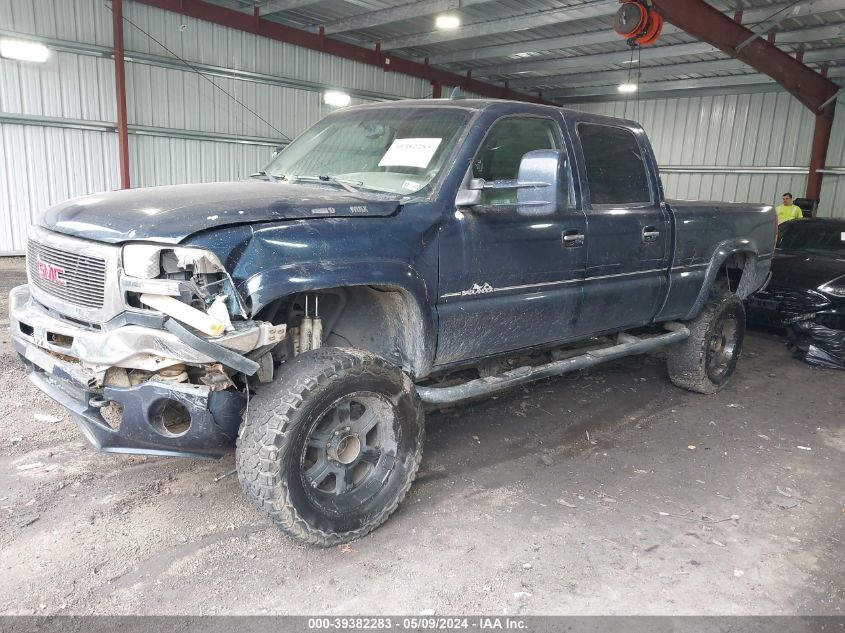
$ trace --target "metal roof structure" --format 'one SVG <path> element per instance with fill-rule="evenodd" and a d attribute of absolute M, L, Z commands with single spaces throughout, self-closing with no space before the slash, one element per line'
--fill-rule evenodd
<path fill-rule="evenodd" d="M 766 92 L 781 89 L 770 78 L 667 23 L 656 45 L 632 50 L 612 29 L 612 18 L 619 5 L 618 0 L 420 0 L 416 2 L 392 0 L 209 0 L 213 4 L 250 13 L 257 9 L 262 18 L 365 47 L 423 63 L 494 84 L 502 84 L 556 103 L 602 101 L 637 98 L 617 92 L 619 83 L 640 82 L 639 95 L 646 97 Z M 709 4 L 731 16 L 741 10 L 743 25 L 771 40 L 785 52 L 802 57 L 805 64 L 817 70 L 826 68 L 832 80 L 845 84 L 845 0 L 717 0 Z M 459 16 L 462 25 L 455 30 L 436 29 L 435 16 L 446 13 Z"/>

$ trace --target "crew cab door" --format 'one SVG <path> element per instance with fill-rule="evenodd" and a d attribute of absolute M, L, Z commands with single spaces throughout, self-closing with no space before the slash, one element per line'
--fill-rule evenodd
<path fill-rule="evenodd" d="M 642 129 L 574 118 L 567 121 L 573 133 L 579 165 L 583 167 L 581 177 L 581 188 L 587 223 L 586 247 L 587 261 L 584 285 L 584 302 L 581 318 L 593 333 L 623 329 L 651 322 L 664 300 L 668 286 L 667 274 L 671 244 L 671 226 L 664 206 L 653 157 Z"/>
<path fill-rule="evenodd" d="M 537 215 L 521 214 L 516 207 L 516 189 L 483 189 L 481 204 L 470 207 L 458 206 L 448 213 L 441 233 L 438 312 L 439 330 L 436 364 L 441 365 L 546 343 L 568 337 L 574 326 L 581 298 L 581 283 L 586 263 L 586 251 L 583 240 L 586 224 L 584 213 L 573 204 L 568 155 L 558 117 L 511 115 L 499 118 L 491 124 L 472 161 L 468 177 L 494 183 L 517 180 L 523 155 L 534 150 L 560 150 L 563 154 L 557 208 Z"/>

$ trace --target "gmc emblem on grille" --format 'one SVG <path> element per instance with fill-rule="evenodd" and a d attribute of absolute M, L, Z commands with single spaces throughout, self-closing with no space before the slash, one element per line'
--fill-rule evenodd
<path fill-rule="evenodd" d="M 62 267 L 51 264 L 39 259 L 36 262 L 36 273 L 41 278 L 61 286 L 66 286 L 66 282 L 60 275 L 64 273 L 65 269 Z"/>

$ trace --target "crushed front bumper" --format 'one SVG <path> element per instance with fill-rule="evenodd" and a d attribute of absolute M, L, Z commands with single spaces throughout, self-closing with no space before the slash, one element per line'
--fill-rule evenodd
<path fill-rule="evenodd" d="M 30 301 L 26 285 L 14 289 L 10 297 L 10 324 L 12 345 L 25 364 L 29 379 L 40 389 L 66 409 L 92 445 L 99 450 L 110 452 L 216 458 L 223 457 L 233 446 L 245 404 L 245 396 L 233 390 L 213 391 L 208 386 L 151 380 L 132 387 L 98 387 L 97 371 L 80 363 L 71 356 L 63 338 L 49 337 L 50 332 L 76 341 L 104 334 L 69 324 L 54 318 L 42 311 Z M 175 403 L 189 414 L 190 423 L 184 432 L 170 433 L 162 422 L 165 408 Z M 119 425 L 114 429 L 102 414 L 102 408 L 113 402 L 122 408 Z M 167 350 L 168 332 L 144 328 L 153 344 Z"/>
<path fill-rule="evenodd" d="M 13 288 L 9 296 L 10 329 L 13 336 L 26 340 L 45 350 L 84 361 L 84 366 L 94 372 L 99 381 L 110 366 L 138 369 L 154 372 L 175 364 L 188 364 L 199 365 L 220 362 L 219 358 L 208 354 L 202 342 L 190 344 L 172 332 L 162 329 L 165 319 L 150 313 L 123 318 L 95 327 L 86 327 L 83 323 L 55 317 L 31 297 L 28 285 Z M 257 322 L 239 322 L 236 330 L 214 339 L 213 346 L 241 354 L 276 340 L 283 328 Z M 157 320 L 157 327 L 150 327 L 147 323 Z"/>

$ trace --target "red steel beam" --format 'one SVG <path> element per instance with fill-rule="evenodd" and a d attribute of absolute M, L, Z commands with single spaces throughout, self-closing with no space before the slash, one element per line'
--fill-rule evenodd
<path fill-rule="evenodd" d="M 809 198 L 818 199 L 820 195 L 823 175 L 817 171 L 825 166 L 826 158 L 831 132 L 835 108 L 837 99 L 833 98 L 828 108 L 822 113 L 815 116 L 814 134 L 812 141 L 809 173 L 805 196 Z M 828 78 L 828 67 L 825 63 L 819 72 L 823 77 Z"/>
<path fill-rule="evenodd" d="M 817 170 L 825 168 L 826 157 L 832 129 L 833 117 L 834 100 L 829 108 L 829 112 L 816 115 L 813 139 L 812 140 L 809 172 L 805 197 L 815 199 L 820 197 L 823 175 Z"/>
<path fill-rule="evenodd" d="M 819 107 L 839 89 L 835 84 L 761 37 L 757 37 L 737 53 L 737 47 L 755 34 L 702 0 L 653 0 L 653 4 L 666 20 L 702 41 L 712 45 L 728 55 L 744 62 L 773 79 L 815 114 L 819 113 Z"/>
<path fill-rule="evenodd" d="M 331 38 L 322 33 L 313 33 L 199 0 L 136 0 L 140 3 L 232 28 L 361 63 L 380 67 L 387 71 L 397 72 L 420 78 L 430 82 L 456 86 L 487 97 L 550 104 L 530 95 L 492 84 L 463 76 L 406 59 L 366 48 Z"/>
<path fill-rule="evenodd" d="M 112 0 L 113 34 L 113 53 L 114 57 L 117 121 L 116 129 L 118 136 L 118 145 L 120 184 L 122 189 L 130 188 L 129 154 L 125 76 L 124 45 L 123 15 L 122 0 Z"/>
<path fill-rule="evenodd" d="M 702 41 L 711 44 L 726 54 L 742 61 L 772 78 L 794 97 L 811 111 L 815 117 L 815 127 L 812 143 L 810 167 L 806 193 L 806 197 L 819 198 L 822 176 L 817 170 L 824 167 L 831 130 L 836 99 L 831 99 L 839 90 L 836 84 L 778 48 L 772 43 L 761 37 L 756 37 L 739 51 L 738 47 L 755 34 L 735 20 L 728 17 L 702 0 L 651 0 L 654 6 L 666 20 Z"/>

